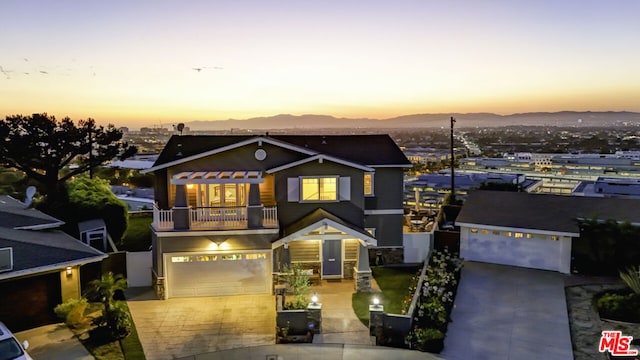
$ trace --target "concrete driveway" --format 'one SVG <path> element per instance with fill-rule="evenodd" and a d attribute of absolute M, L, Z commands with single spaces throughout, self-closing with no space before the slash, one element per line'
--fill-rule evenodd
<path fill-rule="evenodd" d="M 467 359 L 512 359 L 523 360 L 532 359 L 560 360 L 573 359 L 572 347 L 564 286 L 564 275 L 555 272 L 481 263 L 473 262 L 465 262 L 452 315 L 452 321 L 449 325 L 442 357 L 448 360 Z"/>
<path fill-rule="evenodd" d="M 275 300 L 273 295 L 252 295 L 209 297 L 156 300 L 151 289 L 131 288 L 126 291 L 127 301 L 147 359 L 171 359 L 236 348 L 275 344 Z"/>

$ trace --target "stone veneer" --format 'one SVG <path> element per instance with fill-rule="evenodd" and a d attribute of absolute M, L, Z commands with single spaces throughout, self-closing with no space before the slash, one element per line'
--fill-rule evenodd
<path fill-rule="evenodd" d="M 372 273 L 370 270 L 366 271 L 359 271 L 354 266 L 353 271 L 355 275 L 355 288 L 356 292 L 371 292 L 371 285 Z"/>

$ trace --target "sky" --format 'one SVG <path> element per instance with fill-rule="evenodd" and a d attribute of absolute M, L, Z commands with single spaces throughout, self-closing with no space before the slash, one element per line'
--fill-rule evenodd
<path fill-rule="evenodd" d="M 96 1 L 76 0 L 3 0 L 0 9 L 0 116 L 41 113 L 78 120 L 90 117 L 100 123 L 131 127 L 167 125 L 195 120 L 241 119 L 280 114 L 322 114 L 340 117 L 383 119 L 407 114 L 487 112 L 506 114 L 535 111 L 640 111 L 640 0 L 438 0 L 323 0 L 233 0 L 199 1 L 125 0 Z"/>

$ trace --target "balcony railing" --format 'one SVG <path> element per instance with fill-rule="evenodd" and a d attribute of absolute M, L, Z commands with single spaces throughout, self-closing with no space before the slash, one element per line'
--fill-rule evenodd
<path fill-rule="evenodd" d="M 248 229 L 248 211 L 246 207 L 204 207 L 200 208 L 188 208 L 189 224 L 189 230 L 217 230 L 240 229 Z M 153 216 L 153 226 L 156 230 L 165 231 L 175 230 L 174 223 L 174 209 L 163 210 L 154 205 Z M 262 207 L 262 228 L 278 228 L 277 207 Z"/>

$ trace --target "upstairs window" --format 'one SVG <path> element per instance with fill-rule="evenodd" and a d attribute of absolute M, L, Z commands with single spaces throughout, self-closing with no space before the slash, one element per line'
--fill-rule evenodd
<path fill-rule="evenodd" d="M 308 177 L 302 178 L 302 201 L 338 201 L 338 194 L 337 177 Z"/>
<path fill-rule="evenodd" d="M 367 196 L 374 196 L 374 182 L 373 173 L 365 173 L 364 176 L 364 195 Z"/>

